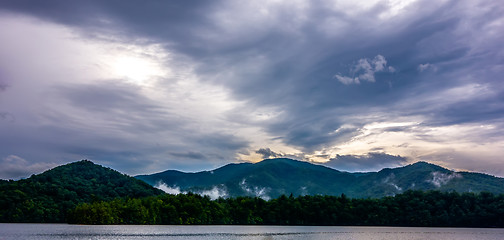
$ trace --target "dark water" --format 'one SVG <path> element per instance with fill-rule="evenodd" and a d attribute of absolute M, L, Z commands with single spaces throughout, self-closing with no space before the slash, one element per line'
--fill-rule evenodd
<path fill-rule="evenodd" d="M 214 240 L 231 239 L 254 239 L 261 240 L 290 239 L 297 240 L 306 239 L 321 240 L 330 239 L 353 240 L 421 240 L 425 239 L 440 240 L 451 240 L 455 239 L 466 240 L 472 239 L 483 240 L 504 240 L 504 229 L 480 229 L 458 228 L 407 228 L 385 227 L 320 227 L 248 226 L 139 226 L 135 225 L 107 226 L 74 225 L 58 224 L 0 224 L 0 240 L 21 239 L 37 239 L 41 240 L 64 239 L 86 240 L 97 239 L 115 240 L 124 239 L 179 239 L 183 240 L 192 239 Z"/>

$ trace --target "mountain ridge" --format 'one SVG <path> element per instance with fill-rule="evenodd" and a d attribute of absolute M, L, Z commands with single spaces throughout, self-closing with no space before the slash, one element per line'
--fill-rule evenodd
<path fill-rule="evenodd" d="M 277 197 L 283 194 L 304 195 L 337 195 L 344 194 L 348 196 L 361 198 L 391 196 L 409 190 L 430 190 L 468 192 L 481 192 L 504 193 L 504 178 L 500 178 L 486 174 L 469 172 L 456 172 L 437 165 L 422 161 L 395 168 L 385 168 L 376 172 L 353 173 L 337 170 L 326 166 L 285 158 L 278 158 L 274 159 L 268 159 L 255 163 L 249 163 L 229 164 L 210 171 L 205 171 L 190 173 L 179 172 L 175 174 L 170 170 L 148 175 L 139 175 L 135 177 L 155 186 L 163 184 L 170 189 L 176 189 L 181 192 L 189 192 L 202 193 L 218 189 L 222 197 L 255 196 L 262 197 L 267 199 Z"/>
<path fill-rule="evenodd" d="M 163 193 L 158 189 L 156 189 L 142 181 L 126 175 L 110 168 L 104 167 L 87 160 L 83 160 L 59 166 L 39 174 L 35 174 L 28 178 L 15 181 L 0 180 L 0 222 L 65 222 L 67 217 L 68 211 L 74 208 L 77 204 L 103 200 L 105 201 L 120 197 L 143 197 L 157 195 Z"/>

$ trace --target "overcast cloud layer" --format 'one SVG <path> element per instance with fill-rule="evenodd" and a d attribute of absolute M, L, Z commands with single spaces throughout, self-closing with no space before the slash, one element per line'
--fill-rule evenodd
<path fill-rule="evenodd" d="M 206 170 L 232 162 L 257 161 L 265 157 L 288 157 L 325 164 L 338 169 L 350 171 L 372 171 L 423 160 L 454 169 L 475 171 L 504 176 L 504 47 L 504 5 L 499 1 L 468 0 L 456 1 L 387 0 L 361 1 L 133 1 L 129 0 L 105 1 L 44 1 L 2 0 L 0 7 L 0 179 L 26 177 L 60 164 L 88 159 L 132 175 L 174 169 L 186 171 Z"/>

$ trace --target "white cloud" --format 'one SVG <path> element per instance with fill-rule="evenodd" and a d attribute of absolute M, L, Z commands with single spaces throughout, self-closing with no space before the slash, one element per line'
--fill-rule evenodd
<path fill-rule="evenodd" d="M 373 68 L 369 62 L 368 59 L 360 59 L 354 69 L 354 73 L 355 73 L 359 74 L 358 79 L 361 80 L 359 79 L 365 80 L 369 82 L 375 82 L 375 78 L 374 75 L 375 71 L 377 71 L 376 69 L 382 67 L 381 65 L 375 65 L 375 69 L 374 71 Z M 378 64 L 382 64 L 380 63 L 378 62 Z"/>
<path fill-rule="evenodd" d="M 161 181 L 160 181 L 154 186 L 157 188 L 165 192 L 166 193 L 176 195 L 181 193 L 185 193 L 187 192 L 183 192 L 179 189 L 181 188 L 176 186 L 172 187 L 168 186 L 167 184 Z"/>
<path fill-rule="evenodd" d="M 435 65 L 428 63 L 424 63 L 426 64 L 419 64 L 418 68 L 416 69 L 420 72 L 430 71 L 434 71 L 434 72 L 438 70 L 438 69 Z"/>
<path fill-rule="evenodd" d="M 417 0 L 388 0 L 387 3 L 389 8 L 380 14 L 379 16 L 381 19 L 385 19 L 394 17 L 404 12 L 410 5 L 414 4 Z"/>
<path fill-rule="evenodd" d="M 249 186 L 246 181 L 246 179 L 243 179 L 239 184 L 242 189 L 248 193 L 256 196 L 265 200 L 269 200 L 272 198 L 266 194 L 269 190 L 269 189 L 265 187 L 253 186 Z"/>
<path fill-rule="evenodd" d="M 397 118 L 398 122 L 380 121 L 372 121 L 373 118 L 382 119 L 393 119 L 390 114 L 384 113 L 380 114 L 375 113 L 368 115 L 347 119 L 347 121 L 358 122 L 363 118 L 370 123 L 358 128 L 355 135 L 347 140 L 332 147 L 327 153 L 333 156 L 337 154 L 344 155 L 357 155 L 366 154 L 376 149 L 394 155 L 407 156 L 409 162 L 426 161 L 455 169 L 477 171 L 503 176 L 503 172 L 499 166 L 502 162 L 501 154 L 504 150 L 504 141 L 499 133 L 500 126 L 495 124 L 468 123 L 445 126 L 429 126 L 424 122 L 429 121 L 421 116 L 413 116 L 405 118 Z M 485 164 L 480 160 L 485 158 Z"/>
<path fill-rule="evenodd" d="M 224 198 L 228 197 L 228 194 L 224 186 L 214 186 L 210 189 L 198 191 L 192 191 L 193 193 L 204 196 L 208 196 L 213 200 L 217 199 L 221 197 Z M 180 187 L 176 186 L 169 186 L 165 183 L 161 181 L 160 181 L 154 186 L 157 188 L 165 192 L 166 193 L 175 195 L 180 194 L 185 194 L 188 192 L 186 191 L 181 191 Z"/>
<path fill-rule="evenodd" d="M 352 78 L 344 76 L 342 76 L 338 74 L 334 76 L 337 80 L 346 85 L 352 84 L 355 83 L 353 84 L 358 84 L 360 83 L 359 78 Z"/>
<path fill-rule="evenodd" d="M 386 58 L 381 55 L 377 55 L 372 61 L 372 63 L 374 66 L 374 71 L 377 72 L 384 71 L 387 64 Z"/>
<path fill-rule="evenodd" d="M 29 176 L 31 174 L 40 173 L 51 168 L 56 166 L 58 164 L 44 162 L 32 163 L 21 157 L 16 155 L 9 155 L 1 159 L 0 164 L 1 168 L 0 169 L 0 174 L 1 178 L 10 179 L 17 179 Z"/>
<path fill-rule="evenodd" d="M 221 187 L 215 186 L 213 186 L 213 188 L 209 190 L 204 190 L 196 193 L 204 196 L 208 196 L 213 200 L 220 198 L 224 198 L 228 197 L 228 193 L 227 192 L 224 188 L 224 186 L 219 186 Z"/>
<path fill-rule="evenodd" d="M 453 179 L 458 178 L 462 178 L 462 175 L 455 173 L 447 174 L 439 172 L 433 172 L 431 173 L 432 177 L 431 179 L 427 180 L 427 182 L 431 183 L 435 186 L 439 188 L 440 187 L 447 184 L 447 183 Z"/>
<path fill-rule="evenodd" d="M 352 77 L 347 76 L 343 76 L 340 74 L 333 75 L 337 80 L 346 85 L 353 84 L 360 84 L 361 80 L 369 82 L 376 82 L 375 73 L 380 72 L 387 72 L 392 73 L 396 71 L 395 67 L 389 66 L 387 68 L 387 61 L 384 56 L 380 55 L 376 55 L 373 59 L 363 58 L 358 60 L 356 64 L 352 67 L 350 71 L 352 75 Z"/>
<path fill-rule="evenodd" d="M 402 188 L 395 184 L 397 183 L 394 182 L 395 178 L 395 174 L 392 173 L 384 179 L 382 181 L 383 183 L 391 186 L 395 188 L 395 190 L 400 191 L 398 192 L 402 191 Z"/>
<path fill-rule="evenodd" d="M 225 86 L 202 81 L 194 69 L 195 63 L 179 55 L 173 53 L 163 45 L 152 41 L 122 41 L 114 37 L 92 38 L 66 26 L 37 20 L 21 15 L 0 17 L 0 25 L 4 30 L 0 36 L 0 48 L 1 88 L 5 84 L 9 87 L 1 91 L 0 120 L 11 124 L 0 125 L 0 131 L 9 128 L 22 144 L 14 146 L 45 158 L 59 157 L 54 161 L 65 162 L 88 158 L 99 162 L 106 159 L 102 156 L 90 155 L 89 151 L 61 152 L 63 148 L 77 149 L 81 147 L 98 150 L 102 153 L 124 152 L 127 145 L 133 146 L 128 151 L 143 156 L 151 162 L 158 162 L 156 169 L 146 169 L 152 164 L 144 164 L 142 168 L 119 169 L 131 175 L 170 167 L 173 162 L 163 161 L 168 151 L 180 150 L 181 146 L 194 149 L 195 139 L 202 139 L 206 136 L 227 135 L 241 139 L 251 135 L 242 131 L 250 127 L 234 123 L 225 117 L 227 112 L 238 107 L 247 107 L 232 98 L 230 90 Z M 225 153 L 220 149 L 213 148 L 206 143 L 202 143 L 201 150 L 216 166 L 236 158 L 236 152 L 232 149 Z M 64 138 L 59 138 L 52 132 L 50 137 L 36 132 L 42 129 L 60 132 L 75 132 L 70 136 L 66 133 Z M 60 149 L 47 150 L 51 156 L 44 156 L 34 148 L 47 144 Z M 84 97 L 79 101 L 71 101 L 76 94 L 64 94 L 69 89 L 78 89 Z M 124 99 L 146 106 L 132 111 L 125 105 Z M 112 99 L 116 89 L 127 90 L 128 95 L 122 95 L 122 99 Z M 109 103 L 116 104 L 117 108 L 106 111 L 96 111 Z M 92 98 L 98 88 L 103 100 Z M 117 139 L 123 142 L 123 146 L 112 149 Z M 111 144 L 101 145 L 95 143 L 107 138 Z M 157 156 L 152 150 L 153 146 L 164 151 Z M 10 154 L 6 147 L 0 150 L 1 155 Z M 162 126 L 161 131 L 151 131 Z M 34 157 L 26 154 L 28 160 Z M 6 138 L 4 133 L 0 140 Z"/>

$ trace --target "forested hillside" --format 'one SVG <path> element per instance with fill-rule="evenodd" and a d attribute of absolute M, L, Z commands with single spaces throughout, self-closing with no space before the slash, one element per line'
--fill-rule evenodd
<path fill-rule="evenodd" d="M 217 192 L 224 197 L 234 197 L 243 196 L 260 197 L 265 199 L 276 198 L 282 195 L 291 195 L 297 196 L 310 195 L 339 195 L 344 194 L 353 198 L 377 198 L 399 194 L 409 190 L 436 190 L 444 192 L 490 192 L 496 194 L 504 193 L 504 179 L 480 173 L 460 172 L 452 171 L 436 165 L 423 162 L 419 162 L 402 167 L 384 169 L 378 172 L 354 173 L 344 172 L 323 166 L 285 158 L 267 159 L 257 163 L 230 164 L 214 170 L 194 173 L 187 173 L 171 170 L 155 174 L 135 176 L 137 178 L 143 180 L 152 185 L 165 184 L 166 187 L 182 192 L 205 193 L 210 191 Z"/>
<path fill-rule="evenodd" d="M 30 178 L 17 181 L 0 180 L 0 222 L 65 222 L 68 211 L 74 209 L 76 205 L 80 203 L 107 200 L 111 200 L 118 197 L 132 197 L 136 198 L 156 195 L 161 193 L 161 191 L 152 187 L 144 182 L 120 173 L 114 170 L 100 166 L 86 160 L 76 162 L 54 168 L 41 174 L 31 176 Z"/>
<path fill-rule="evenodd" d="M 107 201 L 79 204 L 72 213 L 70 219 L 71 223 L 88 224 L 207 224 L 312 225 L 418 226 L 455 227 L 504 227 L 504 195 L 495 195 L 490 193 L 470 194 L 446 193 L 435 191 L 424 192 L 420 191 L 408 191 L 393 197 L 386 197 L 379 199 L 351 199 L 345 196 L 312 196 L 288 197 L 284 195 L 276 199 L 267 201 L 261 198 L 243 197 L 212 200 L 208 197 L 193 194 L 163 195 L 138 199 L 119 199 Z"/>
<path fill-rule="evenodd" d="M 432 164 L 419 163 L 395 169 L 385 169 L 376 173 L 350 174 L 307 163 L 284 159 L 266 161 L 261 164 L 245 164 L 227 165 L 213 172 L 195 173 L 201 178 L 185 178 L 187 174 L 177 173 L 173 179 L 189 185 L 196 181 L 208 180 L 208 184 L 216 184 L 219 180 L 215 175 L 231 181 L 244 193 L 252 193 L 245 190 L 258 191 L 259 187 L 270 182 L 279 188 L 276 193 L 305 186 L 305 190 L 329 191 L 332 186 L 345 187 L 346 191 L 376 191 L 381 193 L 417 182 L 419 190 L 406 190 L 401 193 L 390 192 L 392 196 L 377 198 L 357 198 L 342 194 L 302 194 L 296 192 L 271 199 L 263 197 L 245 196 L 212 199 L 208 196 L 202 196 L 192 193 L 174 195 L 166 194 L 144 182 L 85 160 L 61 166 L 20 181 L 0 181 L 0 222 L 32 222 L 36 223 L 65 222 L 84 224 L 257 224 L 280 225 L 354 225 L 494 227 L 504 227 L 504 195 L 487 192 L 476 193 L 472 192 L 460 193 L 461 186 L 469 186 L 475 189 L 490 189 L 500 191 L 503 185 L 498 185 L 502 179 L 482 174 L 468 173 L 456 173 Z M 437 191 L 425 191 L 421 188 L 435 186 Z M 249 174 L 252 165 L 254 175 Z M 249 176 L 244 181 L 242 176 Z"/>

